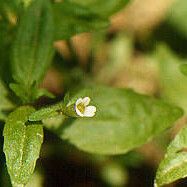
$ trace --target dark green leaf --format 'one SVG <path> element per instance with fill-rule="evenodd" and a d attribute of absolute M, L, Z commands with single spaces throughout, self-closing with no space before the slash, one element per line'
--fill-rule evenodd
<path fill-rule="evenodd" d="M 37 88 L 34 86 L 31 87 L 30 90 L 27 89 L 23 86 L 25 85 L 16 84 L 12 83 L 11 82 L 10 87 L 15 93 L 19 98 L 21 98 L 24 103 L 28 103 L 33 101 L 41 97 L 42 96 L 51 97 L 49 98 L 54 98 L 54 95 L 46 90 L 44 89 Z"/>
<path fill-rule="evenodd" d="M 43 96 L 45 96 L 51 98 L 55 98 L 55 97 L 52 93 L 45 89 L 41 88 L 34 90 L 34 93 L 33 94 L 35 98 L 39 98 Z"/>
<path fill-rule="evenodd" d="M 102 87 L 98 88 L 94 88 L 81 91 L 75 98 L 75 100 L 80 97 L 88 96 L 94 101 L 90 105 L 95 105 L 97 108 L 96 116 L 91 118 L 80 118 L 76 120 L 72 120 L 66 121 L 70 125 L 63 124 L 64 129 L 57 132 L 60 136 L 62 138 L 67 140 L 79 148 L 79 149 L 93 153 L 104 154 L 114 154 L 125 153 L 136 147 L 140 146 L 172 125 L 183 113 L 179 108 L 168 104 L 159 100 L 142 95 L 137 94 L 130 90 Z"/>
<path fill-rule="evenodd" d="M 25 185 L 29 180 L 33 172 L 35 167 L 36 161 L 38 159 L 41 146 L 41 145 L 43 141 L 43 128 L 41 124 L 30 124 L 26 125 L 26 123 L 30 114 L 35 111 L 32 107 L 26 106 L 19 108 L 10 114 L 7 120 L 5 125 L 3 134 L 4 136 L 4 151 L 6 158 L 6 162 L 8 170 L 13 186 L 20 185 Z"/>
<path fill-rule="evenodd" d="M 39 0 L 34 0 L 21 17 L 20 23 L 18 29 L 16 39 L 13 47 L 12 66 L 12 70 L 13 76 L 16 82 L 17 83 L 24 87 L 24 91 L 30 92 L 34 85 L 38 85 L 41 81 L 46 71 L 49 66 L 52 59 L 53 49 L 52 45 L 53 41 L 53 19 L 51 5 L 49 1 Z M 21 94 L 16 94 L 19 95 Z"/>
<path fill-rule="evenodd" d="M 15 31 L 15 26 L 12 24 L 10 22 L 7 17 L 7 15 L 4 15 L 5 13 L 9 15 L 9 14 L 13 16 L 12 14 L 14 13 L 10 12 L 4 12 L 5 7 L 3 7 L 3 10 L 1 9 L 3 5 L 2 5 L 0 1 L 0 18 L 1 16 L 0 23 L 0 78 L 5 82 L 9 82 L 10 78 L 11 80 L 10 65 L 10 54 L 12 41 L 14 41 Z M 11 19 L 11 16 L 8 18 Z"/>
<path fill-rule="evenodd" d="M 13 108 L 13 104 L 9 101 L 7 97 L 8 93 L 5 87 L 1 81 L 0 82 L 0 120 L 4 120 L 6 116 L 5 115 L 3 112 L 9 110 Z"/>
<path fill-rule="evenodd" d="M 86 32 L 98 31 L 99 29 L 103 29 L 107 27 L 109 24 L 108 20 L 102 18 L 94 13 L 89 9 L 74 3 L 62 2 L 64 3 L 56 3 L 53 7 L 54 14 L 55 28 L 55 40 L 65 39 L 69 39 L 72 36 L 79 33 Z"/>
<path fill-rule="evenodd" d="M 131 1 L 129 0 L 98 0 L 67 0 L 65 1 L 76 3 L 89 8 L 95 13 L 98 15 L 103 16 L 101 17 L 106 17 L 110 16 L 115 13 L 121 9 Z"/>
<path fill-rule="evenodd" d="M 177 180 L 181 178 L 183 178 L 187 176 L 187 154 L 186 150 L 187 146 L 187 128 L 183 128 L 178 134 L 168 147 L 167 150 L 167 152 L 164 159 L 162 161 L 159 166 L 156 176 L 155 186 L 161 186 L 165 184 L 168 184 Z"/>

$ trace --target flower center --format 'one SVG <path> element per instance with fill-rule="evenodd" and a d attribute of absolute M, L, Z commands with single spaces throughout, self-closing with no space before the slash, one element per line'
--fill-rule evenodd
<path fill-rule="evenodd" d="M 85 107 L 83 103 L 81 103 L 77 105 L 78 110 L 83 114 L 85 110 Z"/>

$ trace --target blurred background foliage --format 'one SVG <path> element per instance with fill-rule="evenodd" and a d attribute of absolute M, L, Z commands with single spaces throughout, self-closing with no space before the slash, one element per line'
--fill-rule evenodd
<path fill-rule="evenodd" d="M 97 83 L 103 83 L 114 87 L 127 88 L 131 88 L 137 92 L 161 98 L 177 105 L 183 108 L 187 113 L 187 77 L 180 72 L 180 66 L 187 62 L 187 0 L 146 0 L 142 1 L 136 0 L 132 0 L 124 9 L 118 11 L 118 4 L 114 13 L 106 10 L 110 6 L 115 6 L 109 1 L 105 1 L 106 5 L 105 10 L 100 10 L 99 1 L 95 8 L 96 12 L 90 12 L 89 17 L 93 22 L 87 26 L 94 29 L 98 26 L 97 19 L 93 21 L 91 14 L 113 15 L 109 18 L 111 22 L 108 28 L 97 32 L 89 33 L 82 33 L 72 37 L 69 41 L 59 39 L 67 38 L 66 34 L 58 37 L 59 33 L 64 32 L 57 28 L 56 37 L 59 40 L 54 42 L 55 52 L 54 62 L 49 69 L 40 87 L 46 89 L 57 96 L 57 100 L 61 99 L 66 91 L 72 89 L 78 89 L 73 85 L 89 84 L 90 80 L 87 74 L 91 75 Z M 169 142 L 179 130 L 187 121 L 186 115 L 168 132 L 164 133 L 145 145 L 125 155 L 113 156 L 101 156 L 89 154 L 80 151 L 66 142 L 63 142 L 53 134 L 45 129 L 45 141 L 42 150 L 41 156 L 37 164 L 37 171 L 36 171 L 27 187 L 32 186 L 36 187 L 47 186 L 69 186 L 73 187 L 90 186 L 109 186 L 146 187 L 153 185 L 155 173 L 158 164 L 163 157 L 166 148 Z M 23 6 L 18 6 L 21 1 L 0 0 L 0 69 L 0 75 L 4 82 L 0 86 L 0 98 L 7 94 L 3 90 L 11 79 L 9 67 L 7 66 L 10 57 L 11 43 L 15 38 L 15 32 L 21 9 L 29 5 L 29 0 L 24 2 Z M 10 186 L 9 177 L 6 170 L 4 156 L 1 150 L 0 169 L 0 186 Z M 74 2 L 85 6 L 92 6 L 92 1 L 70 0 L 65 2 Z M 187 185 L 187 180 L 184 179 L 167 186 L 173 186 L 181 187 Z M 0 103 L 0 108 L 12 109 L 13 104 L 8 101 L 5 103 Z M 43 105 L 51 103 L 51 99 L 40 99 L 36 105 Z M 55 9 L 57 18 L 59 9 L 66 11 L 66 6 L 58 7 L 58 4 Z M 51 127 L 58 125 L 58 121 L 54 122 L 49 121 L 45 124 Z M 104 19 L 99 22 L 99 27 L 110 23 Z M 0 145 L 2 150 L 3 139 L 1 135 Z M 83 28 L 79 28 L 80 32 L 87 32 Z M 73 22 L 75 18 L 71 13 L 71 21 Z M 0 113 L 0 120 L 5 117 Z M 3 122 L 0 127 L 1 133 L 3 128 Z M 85 9 L 81 9 L 83 15 Z M 6 65 L 6 71 L 3 70 Z"/>

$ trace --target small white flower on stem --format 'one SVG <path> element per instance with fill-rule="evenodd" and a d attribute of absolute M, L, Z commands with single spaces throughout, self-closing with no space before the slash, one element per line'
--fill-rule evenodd
<path fill-rule="evenodd" d="M 82 117 L 92 117 L 94 116 L 96 111 L 96 107 L 94 106 L 88 106 L 90 102 L 90 98 L 88 97 L 83 97 L 85 98 L 81 98 L 77 99 L 76 103 L 75 104 L 75 110 L 77 114 L 78 115 Z"/>

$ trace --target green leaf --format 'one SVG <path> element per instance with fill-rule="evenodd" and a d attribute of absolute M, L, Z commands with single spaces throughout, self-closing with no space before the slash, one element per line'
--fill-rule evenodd
<path fill-rule="evenodd" d="M 187 23 L 186 21 L 187 13 L 186 9 L 187 5 L 187 1 L 185 0 L 176 0 L 173 4 L 173 5 L 170 10 L 168 14 L 168 20 L 169 24 L 170 24 L 176 28 L 180 33 L 187 37 Z"/>
<path fill-rule="evenodd" d="M 35 98 L 39 98 L 43 96 L 45 96 L 51 98 L 55 98 L 55 97 L 52 93 L 45 89 L 41 88 L 34 90 L 33 96 L 34 94 Z"/>
<path fill-rule="evenodd" d="M 21 0 L 21 3 L 23 3 L 25 7 L 28 7 L 32 2 L 33 1 L 35 0 Z"/>
<path fill-rule="evenodd" d="M 41 146 L 41 145 L 43 141 L 43 128 L 41 124 L 33 124 L 31 123 L 27 125 L 26 122 L 28 121 L 28 117 L 31 113 L 35 111 L 32 107 L 26 106 L 19 108 L 10 114 L 7 119 L 5 125 L 3 134 L 4 136 L 4 151 L 6 158 L 6 162 L 8 170 L 13 186 L 20 185 L 25 185 L 29 180 L 33 172 L 35 167 L 36 161 L 38 159 Z"/>
<path fill-rule="evenodd" d="M 64 107 L 63 103 L 58 103 L 58 104 L 43 108 L 37 111 L 32 113 L 29 117 L 29 121 L 39 121 L 44 120 L 46 119 L 60 116 L 62 112 Z"/>
<path fill-rule="evenodd" d="M 22 7 L 21 5 L 21 1 L 19 0 L 9 0 L 3 1 L 5 0 L 0 0 L 0 14 L 1 14 L 7 18 L 8 19 L 12 18 L 11 17 L 11 16 L 15 16 L 20 11 Z"/>
<path fill-rule="evenodd" d="M 180 68 L 181 73 L 184 73 L 182 74 L 187 76 L 187 64 L 185 63 L 186 64 L 182 64 L 181 63 Z"/>
<path fill-rule="evenodd" d="M 4 111 L 6 111 L 12 109 L 14 107 L 12 103 L 11 102 L 7 97 L 8 93 L 5 87 L 1 81 L 0 79 L 0 120 L 5 120 L 6 116 L 5 117 Z"/>
<path fill-rule="evenodd" d="M 44 89 L 37 88 L 34 86 L 32 86 L 30 90 L 27 89 L 22 85 L 12 83 L 11 82 L 10 87 L 15 93 L 19 98 L 21 98 L 24 103 L 28 103 L 33 101 L 41 97 L 42 96 L 51 97 L 49 98 L 54 98 L 54 95 L 46 90 Z"/>
<path fill-rule="evenodd" d="M 177 180 L 183 178 L 187 176 L 187 154 L 186 150 L 187 146 L 187 128 L 185 127 L 179 132 L 175 138 L 170 144 L 167 149 L 167 153 L 166 153 L 165 157 L 160 164 L 158 169 L 157 172 L 156 177 L 155 186 L 161 186 L 165 184 L 168 184 Z"/>
<path fill-rule="evenodd" d="M 159 100 L 142 95 L 140 95 L 130 90 L 104 87 L 94 87 L 91 89 L 84 90 L 75 95 L 75 100 L 81 97 L 89 96 L 93 102 L 91 105 L 95 105 L 97 108 L 96 116 L 89 118 L 79 118 L 75 120 L 71 119 L 64 121 L 68 124 L 63 124 L 63 129 L 58 129 L 58 135 L 63 139 L 67 140 L 82 150 L 93 153 L 104 154 L 116 154 L 125 153 L 136 147 L 140 146 L 172 125 L 183 113 L 179 108 L 168 104 Z"/>
<path fill-rule="evenodd" d="M 12 9 L 4 5 L 8 2 L 2 1 L 4 2 L 0 2 L 0 18 L 1 16 L 0 23 L 0 78 L 5 82 L 9 82 L 10 78 L 11 80 L 10 65 L 10 54 L 12 41 L 14 41 L 15 32 L 15 28 L 14 25 L 9 23 L 12 17 L 14 17 L 14 13 L 10 10 L 8 9 Z M 9 18 L 8 16 L 9 14 Z"/>
<path fill-rule="evenodd" d="M 65 1 L 70 2 L 76 3 L 89 8 L 95 13 L 103 17 L 108 17 L 115 13 L 121 9 L 131 1 L 129 0 L 98 0 L 67 0 Z"/>
<path fill-rule="evenodd" d="M 31 4 L 25 11 L 21 17 L 20 22 L 17 33 L 16 39 L 13 47 L 12 62 L 12 70 L 13 76 L 16 82 L 22 87 L 25 92 L 30 92 L 34 85 L 38 85 L 42 80 L 51 62 L 53 54 L 53 46 L 52 48 L 53 40 L 53 28 L 54 30 L 53 21 L 52 10 L 51 5 L 49 1 L 39 0 L 34 0 Z"/>
<path fill-rule="evenodd" d="M 179 69 L 180 64 L 185 63 L 187 62 L 187 60 L 186 59 L 182 59 L 176 56 L 168 47 L 164 45 L 160 45 L 155 52 L 155 56 L 157 61 L 158 61 L 160 69 L 160 81 L 163 97 L 169 101 L 181 107 L 187 112 L 187 86 L 187 77 L 182 74 Z"/>
<path fill-rule="evenodd" d="M 55 30 L 55 40 L 65 39 L 69 39 L 72 36 L 79 33 L 86 32 L 90 32 L 97 31 L 100 29 L 105 29 L 109 24 L 109 23 L 108 19 L 106 19 L 102 18 L 91 11 L 90 9 L 74 3 L 64 2 L 62 3 L 58 3 L 54 4 L 53 9 L 54 14 Z"/>
<path fill-rule="evenodd" d="M 101 169 L 101 176 L 104 181 L 110 186 L 119 186 L 117 187 L 122 186 L 120 187 L 125 186 L 126 186 L 126 184 L 128 180 L 128 175 L 127 170 L 126 172 L 124 165 L 123 167 L 120 163 L 114 162 L 110 162 L 106 164 L 102 164 L 104 165 Z"/>
<path fill-rule="evenodd" d="M 122 69 L 128 68 L 129 62 L 133 55 L 133 41 L 132 36 L 125 34 L 119 33 L 110 43 L 108 51 L 107 63 L 105 63 L 105 65 L 100 68 L 101 64 L 97 65 L 99 67 L 97 71 L 96 78 L 96 80 L 105 83 L 110 83 Z M 99 44 L 100 43 L 96 44 L 99 45 Z"/>

